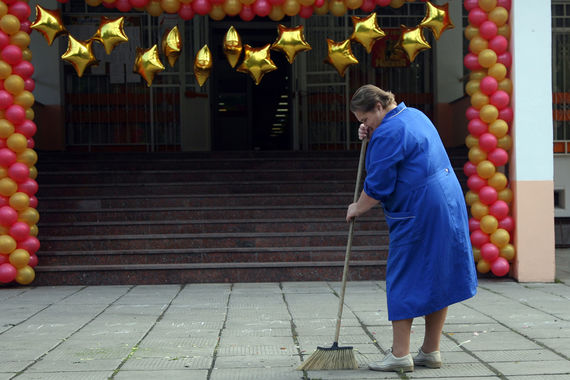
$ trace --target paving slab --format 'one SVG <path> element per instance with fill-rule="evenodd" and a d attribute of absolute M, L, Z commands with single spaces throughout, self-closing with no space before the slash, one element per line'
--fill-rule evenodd
<path fill-rule="evenodd" d="M 165 370 L 161 369 L 159 370 L 120 370 L 114 377 L 114 379 L 121 380 L 143 380 L 172 379 L 197 380 L 207 380 L 208 376 L 208 370 L 192 370 L 188 369 L 180 370 Z"/>
<path fill-rule="evenodd" d="M 214 369 L 211 374 L 210 380 L 288 380 L 303 379 L 303 372 L 285 368 L 276 367 L 274 368 L 230 368 Z"/>
<path fill-rule="evenodd" d="M 102 380 L 107 379 L 111 377 L 113 373 L 112 371 L 98 371 L 86 372 L 83 371 L 79 372 L 48 372 L 44 373 L 38 372 L 37 373 L 27 372 L 16 378 L 19 380 L 79 380 L 77 379 L 86 380 Z"/>

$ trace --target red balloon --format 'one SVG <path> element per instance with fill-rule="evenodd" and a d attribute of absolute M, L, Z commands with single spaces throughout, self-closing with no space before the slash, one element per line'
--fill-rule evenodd
<path fill-rule="evenodd" d="M 10 44 L 10 38 L 5 32 L 1 31 L 0 32 L 0 49 L 3 49 Z"/>
<path fill-rule="evenodd" d="M 504 36 L 500 35 L 494 37 L 490 40 L 488 44 L 488 48 L 492 49 L 498 55 L 502 54 L 506 52 L 508 48 L 508 41 Z"/>
<path fill-rule="evenodd" d="M 505 107 L 507 108 L 500 109 L 498 118 L 503 120 L 508 123 L 512 122 L 514 117 L 512 108 L 510 107 Z"/>
<path fill-rule="evenodd" d="M 299 12 L 299 16 L 302 18 L 309 18 L 312 16 L 313 12 L 313 7 L 311 6 L 302 6 Z"/>
<path fill-rule="evenodd" d="M 0 138 L 0 149 L 5 148 L 7 147 L 6 143 L 6 139 L 2 138 Z"/>
<path fill-rule="evenodd" d="M 477 173 L 477 166 L 470 161 L 468 161 L 464 164 L 463 171 L 464 169 L 464 174 L 468 177 Z"/>
<path fill-rule="evenodd" d="M 469 70 L 474 71 L 482 69 L 482 67 L 479 62 L 478 57 L 478 56 L 473 53 L 468 53 L 464 58 L 464 66 L 469 69 Z"/>
<path fill-rule="evenodd" d="M 31 196 L 30 198 L 29 205 L 30 207 L 38 209 L 37 208 L 38 204 L 38 200 L 36 196 Z"/>
<path fill-rule="evenodd" d="M 10 106 L 6 109 L 5 114 L 6 119 L 13 123 L 14 125 L 18 125 L 22 123 L 26 118 L 26 114 L 24 108 L 19 105 L 15 104 Z"/>
<path fill-rule="evenodd" d="M 4 196 L 0 196 L 0 207 L 6 206 L 9 205 L 9 198 Z"/>
<path fill-rule="evenodd" d="M 507 51 L 503 53 L 497 55 L 497 61 L 498 63 L 502 63 L 506 68 L 510 68 L 510 67 L 512 64 L 512 56 L 510 52 Z"/>
<path fill-rule="evenodd" d="M 26 194 L 30 196 L 32 196 L 36 194 L 38 190 L 38 186 L 37 182 L 33 179 L 32 178 L 28 178 L 23 182 L 18 184 L 18 191 Z"/>
<path fill-rule="evenodd" d="M 132 8 L 132 6 L 129 0 L 117 0 L 116 5 L 117 9 L 122 12 L 129 12 Z"/>
<path fill-rule="evenodd" d="M 466 118 L 469 120 L 476 119 L 474 118 L 479 118 L 479 110 L 476 109 L 472 106 L 470 106 L 466 111 Z"/>
<path fill-rule="evenodd" d="M 29 78 L 33 75 L 34 71 L 34 66 L 30 62 L 23 60 L 18 63 L 12 68 L 12 73 L 20 76 L 24 79 L 28 79 Z"/>
<path fill-rule="evenodd" d="M 498 28 L 496 24 L 494 22 L 487 20 L 482 23 L 479 27 L 479 35 L 484 38 L 484 39 L 489 40 L 496 36 L 497 34 Z"/>
<path fill-rule="evenodd" d="M 0 109 L 4 110 L 5 109 L 12 105 L 14 101 L 12 94 L 4 90 L 0 90 Z"/>
<path fill-rule="evenodd" d="M 470 239 L 473 246 L 477 248 L 481 248 L 482 245 L 488 243 L 489 241 L 489 236 L 483 232 L 479 229 L 474 231 L 470 234 Z"/>
<path fill-rule="evenodd" d="M 240 13 L 240 18 L 245 21 L 250 21 L 255 17 L 255 13 L 253 11 L 252 7 L 248 5 L 243 5 L 241 10 Z"/>
<path fill-rule="evenodd" d="M 4 148 L 0 149 L 0 165 L 6 168 L 10 167 L 13 164 L 17 161 L 17 156 L 15 152 L 8 148 Z"/>
<path fill-rule="evenodd" d="M 16 210 L 9 206 L 2 206 L 4 207 L 0 207 L 0 224 L 4 226 L 10 226 L 15 223 L 16 223 L 18 218 L 18 214 Z"/>
<path fill-rule="evenodd" d="M 487 185 L 482 187 L 479 191 L 479 200 L 483 203 L 487 205 L 491 205 L 492 204 L 497 200 L 498 196 L 497 191 L 492 187 Z"/>
<path fill-rule="evenodd" d="M 469 176 L 467 181 L 467 185 L 469 189 L 475 192 L 478 192 L 481 188 L 487 184 L 487 181 L 476 174 L 472 174 L 474 175 Z"/>
<path fill-rule="evenodd" d="M 182 4 L 178 12 L 179 16 L 184 20 L 188 20 L 192 19 L 194 15 L 194 11 L 192 8 L 191 4 L 187 3 L 186 4 Z"/>
<path fill-rule="evenodd" d="M 496 200 L 493 204 L 489 206 L 489 214 L 496 217 L 499 221 L 506 217 L 508 215 L 509 211 L 509 207 L 507 203 L 501 200 Z"/>
<path fill-rule="evenodd" d="M 496 79 L 494 77 L 490 76 L 485 76 L 480 82 L 480 86 L 479 84 L 480 91 L 486 95 L 492 95 L 498 88 L 498 83 Z"/>
<path fill-rule="evenodd" d="M 26 239 L 30 234 L 30 227 L 27 223 L 23 222 L 16 222 L 11 226 L 9 230 L 9 234 L 17 241 L 22 241 Z"/>
<path fill-rule="evenodd" d="M 476 27 L 479 27 L 482 23 L 488 19 L 487 15 L 488 14 L 478 7 L 477 7 L 470 10 L 468 15 L 468 19 L 471 24 Z"/>
<path fill-rule="evenodd" d="M 25 84 L 24 89 L 28 91 L 33 92 L 35 88 L 35 82 L 33 79 L 29 78 L 24 80 Z"/>
<path fill-rule="evenodd" d="M 32 30 L 31 27 L 31 21 L 27 20 L 25 20 L 20 23 L 20 30 L 25 32 L 29 34 L 30 34 Z"/>
<path fill-rule="evenodd" d="M 105 8 L 112 9 L 116 7 L 116 3 L 115 2 L 111 3 L 106 3 L 108 2 L 103 1 L 102 4 Z"/>
<path fill-rule="evenodd" d="M 33 138 L 28 138 L 27 141 L 27 147 L 31 149 L 34 149 L 35 147 L 35 142 Z"/>
<path fill-rule="evenodd" d="M 487 154 L 487 159 L 490 161 L 497 167 L 503 166 L 504 165 L 508 162 L 509 156 L 507 152 L 504 149 L 500 148 L 496 148 Z"/>
<path fill-rule="evenodd" d="M 8 172 L 9 177 L 13 179 L 16 183 L 21 183 L 25 181 L 29 178 L 29 170 L 28 166 L 23 163 L 19 162 L 16 162 L 9 167 Z"/>
<path fill-rule="evenodd" d="M 5 263 L 0 265 L 0 282 L 3 283 L 8 283 L 14 281 L 17 275 L 17 270 L 12 264 L 8 263 Z"/>
<path fill-rule="evenodd" d="M 34 136 L 37 131 L 37 127 L 35 123 L 31 120 L 27 119 L 19 125 L 15 127 L 15 132 L 19 133 L 23 135 L 28 138 L 30 138 Z"/>
<path fill-rule="evenodd" d="M 142 8 L 146 6 L 149 2 L 151 0 L 130 0 L 130 4 L 131 3 L 133 7 L 138 8 Z"/>
<path fill-rule="evenodd" d="M 38 251 L 40 247 L 40 243 L 38 239 L 37 238 L 33 236 L 29 236 L 24 240 L 20 242 L 18 242 L 17 247 L 18 248 L 25 249 L 30 255 L 34 254 Z"/>
<path fill-rule="evenodd" d="M 28 4 L 22 1 L 19 1 L 9 6 L 8 13 L 13 15 L 17 17 L 19 20 L 21 22 L 29 18 L 31 14 L 31 10 Z"/>
<path fill-rule="evenodd" d="M 280 5 L 284 3 L 286 1 L 284 0 L 269 0 L 269 2 L 273 5 Z M 324 5 L 324 2 L 323 3 Z"/>
<path fill-rule="evenodd" d="M 498 257 L 495 261 L 491 263 L 491 270 L 494 275 L 499 277 L 504 276 L 508 273 L 510 269 L 510 265 L 506 259 L 502 257 Z"/>
<path fill-rule="evenodd" d="M 507 216 L 501 220 L 498 224 L 498 228 L 500 228 L 504 229 L 509 232 L 512 232 L 514 228 L 514 220 L 511 216 Z"/>
<path fill-rule="evenodd" d="M 388 6 L 390 4 L 391 0 L 376 0 L 376 4 L 383 7 Z"/>
<path fill-rule="evenodd" d="M 497 137 L 492 134 L 487 132 L 482 134 L 479 138 L 479 147 L 483 150 L 487 152 L 491 152 L 492 151 L 496 148 L 497 144 Z"/>
<path fill-rule="evenodd" d="M 314 7 L 319 8 L 323 6 L 325 1 L 323 0 L 315 0 L 314 5 Z M 270 4 L 271 2 L 272 4 L 274 3 L 270 0 Z M 374 1 L 372 0 L 367 0 L 370 1 Z"/>
<path fill-rule="evenodd" d="M 9 255 L 5 254 L 0 254 L 0 265 L 2 264 L 9 263 Z"/>
<path fill-rule="evenodd" d="M 488 128 L 487 124 L 480 119 L 476 118 L 469 121 L 468 125 L 468 129 L 471 135 L 475 136 L 473 137 L 478 137 L 487 132 Z"/>
<path fill-rule="evenodd" d="M 497 7 L 502 7 L 506 9 L 506 10 L 510 10 L 511 8 L 511 0 L 497 0 Z"/>
<path fill-rule="evenodd" d="M 206 15 L 210 12 L 212 7 L 211 3 L 207 0 L 194 0 L 191 4 L 194 11 L 196 13 L 200 15 Z"/>
<path fill-rule="evenodd" d="M 469 230 L 472 231 L 479 230 L 480 228 L 480 221 L 474 218 L 475 217 L 470 217 L 472 218 L 469 218 Z"/>
<path fill-rule="evenodd" d="M 12 65 L 14 65 L 18 63 L 22 60 L 22 52 L 21 48 L 15 45 L 10 44 L 3 48 L 3 49 L 0 54 L 0 55 L 4 61 Z"/>
<path fill-rule="evenodd" d="M 484 260 L 491 263 L 499 257 L 500 251 L 498 247 L 492 243 L 485 243 L 480 247 L 481 256 Z"/>
<path fill-rule="evenodd" d="M 33 254 L 34 255 L 30 255 L 30 259 L 29 260 L 28 265 L 33 268 L 37 265 L 39 261 L 37 255 Z"/>
<path fill-rule="evenodd" d="M 489 102 L 500 110 L 503 109 L 508 106 L 510 101 L 510 97 L 507 92 L 506 92 L 502 90 L 496 90 L 489 98 Z"/>
<path fill-rule="evenodd" d="M 360 9 L 365 12 L 371 12 L 375 9 L 376 5 L 375 1 L 373 0 L 364 0 L 362 5 L 361 5 Z M 320 6 L 322 6 L 324 5 L 324 1 L 322 1 Z M 316 1 L 315 2 L 315 7 L 316 5 L 318 0 Z"/>
<path fill-rule="evenodd" d="M 268 16 L 271 11 L 272 6 L 271 5 L 268 0 L 256 0 L 253 4 L 253 10 L 255 14 L 261 17 L 265 17 Z"/>
<path fill-rule="evenodd" d="M 478 0 L 464 0 L 464 5 L 465 9 L 469 11 L 477 7 L 478 7 Z"/>

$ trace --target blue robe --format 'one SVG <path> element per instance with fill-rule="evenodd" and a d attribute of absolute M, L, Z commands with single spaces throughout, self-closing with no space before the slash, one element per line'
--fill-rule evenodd
<path fill-rule="evenodd" d="M 389 229 L 389 252 L 386 275 L 389 320 L 401 320 L 430 314 L 454 303 L 462 301 L 476 295 L 477 279 L 470 240 L 466 207 L 462 190 L 437 131 L 431 121 L 420 111 L 401 103 L 387 114 L 372 135 L 367 149 L 366 164 L 367 174 L 363 189 L 367 195 L 381 202 Z"/>

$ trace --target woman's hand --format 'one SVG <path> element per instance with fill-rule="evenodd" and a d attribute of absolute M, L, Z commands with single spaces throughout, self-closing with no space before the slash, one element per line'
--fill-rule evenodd
<path fill-rule="evenodd" d="M 369 128 L 363 124 L 362 123 L 359 127 L 358 132 L 358 136 L 360 140 L 363 140 L 364 138 L 368 138 L 370 134 L 370 128 Z"/>
<path fill-rule="evenodd" d="M 357 203 L 353 203 L 349 205 L 346 216 L 346 221 L 349 222 L 353 219 L 359 216 L 358 212 L 357 211 Z"/>

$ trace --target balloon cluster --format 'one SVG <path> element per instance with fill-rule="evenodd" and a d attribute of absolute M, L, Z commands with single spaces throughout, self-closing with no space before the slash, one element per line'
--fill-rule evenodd
<path fill-rule="evenodd" d="M 465 30 L 465 35 L 469 42 L 469 52 L 464 59 L 464 65 L 471 71 L 465 92 L 470 96 L 471 105 L 466 112 L 469 134 L 466 139 L 469 160 L 464 166 L 464 172 L 468 176 L 467 185 L 469 189 L 465 196 L 472 215 L 469 221 L 474 258 L 477 263 L 477 270 L 482 273 L 491 272 L 497 276 L 505 276 L 510 270 L 509 262 L 515 257 L 515 247 L 510 243 L 515 221 L 510 215 L 509 204 L 514 198 L 506 177 L 499 169 L 508 162 L 512 140 L 509 134 L 509 127 L 513 119 L 513 111 L 510 105 L 510 97 L 512 93 L 512 82 L 508 75 L 512 62 L 512 57 L 509 51 L 510 28 L 508 23 L 511 0 L 464 0 L 464 6 L 469 12 L 468 16 L 469 24 Z"/>
<path fill-rule="evenodd" d="M 31 25 L 28 19 L 32 10 L 25 1 L 0 1 L 0 283 L 8 283 L 14 281 L 21 284 L 30 284 L 35 278 L 34 268 L 38 262 L 36 254 L 39 247 L 37 223 L 39 219 L 36 194 L 38 187 L 36 180 L 37 170 L 34 166 L 37 160 L 33 137 L 36 132 L 32 107 L 35 100 L 32 92 L 36 86 L 32 77 L 35 67 L 30 63 L 32 56 L 29 49 Z"/>

